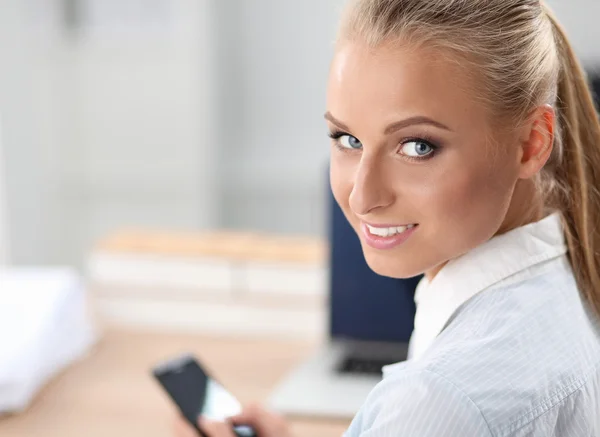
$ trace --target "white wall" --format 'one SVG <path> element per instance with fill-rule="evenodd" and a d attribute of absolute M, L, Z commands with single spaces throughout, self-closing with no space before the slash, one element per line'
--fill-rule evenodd
<path fill-rule="evenodd" d="M 217 215 L 214 156 L 215 148 L 213 112 L 212 12 L 207 0 L 188 0 L 154 1 L 156 11 L 139 9 L 143 2 L 127 0 L 133 10 L 129 16 L 122 0 L 92 0 L 87 2 L 96 9 L 89 11 L 80 36 L 70 47 L 73 83 L 71 107 L 75 138 L 69 142 L 72 148 L 65 156 L 68 160 L 66 188 L 71 199 L 74 213 L 80 213 L 76 220 L 83 243 L 88 247 L 97 239 L 117 228 L 135 226 L 182 229 L 196 229 L 214 226 Z"/>
<path fill-rule="evenodd" d="M 52 133 L 49 128 L 48 106 L 49 84 L 53 77 L 43 66 L 46 57 L 35 46 L 28 14 L 27 3 L 16 0 L 3 0 L 0 4 L 0 114 L 5 162 L 7 196 L 9 201 L 8 219 L 12 244 L 11 259 L 18 263 L 27 261 L 46 262 L 51 257 L 49 240 L 52 234 L 51 223 L 53 219 L 52 200 L 54 196 L 52 142 Z"/>
<path fill-rule="evenodd" d="M 5 167 L 4 155 L 2 143 L 2 132 L 0 126 L 0 268 L 1 268 L 9 263 L 9 255 L 10 247 L 8 226 L 7 205 L 8 205 L 7 200 L 5 186 L 5 180 L 6 176 Z"/>
<path fill-rule="evenodd" d="M 600 63 L 600 47 L 597 42 L 600 41 L 600 27 L 599 23 L 600 15 L 600 2 L 596 0 L 544 0 L 549 4 L 556 13 L 562 23 L 565 27 L 577 53 L 589 68 L 597 68 Z"/>
<path fill-rule="evenodd" d="M 131 226 L 182 228 L 194 229 L 214 226 L 216 217 L 214 168 L 212 47 L 212 13 L 209 0 L 155 0 L 153 9 L 138 0 L 84 0 L 81 31 L 67 35 L 61 23 L 60 0 L 5 0 L 0 3 L 0 109 L 4 124 L 11 228 L 15 263 L 80 263 L 85 252 L 95 240 L 116 228 Z"/>
<path fill-rule="evenodd" d="M 326 81 L 341 0 L 254 0 L 250 1 L 218 0 L 218 60 L 222 79 L 220 100 L 221 178 L 223 186 L 222 222 L 230 226 L 256 228 L 281 232 L 322 233 L 325 226 L 323 191 L 326 185 L 326 165 L 329 147 L 324 120 Z"/>

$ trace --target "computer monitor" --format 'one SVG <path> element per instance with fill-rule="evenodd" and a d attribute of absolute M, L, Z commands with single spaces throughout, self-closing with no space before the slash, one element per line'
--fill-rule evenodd
<path fill-rule="evenodd" d="M 370 392 L 380 380 L 382 366 L 406 359 L 409 339 L 412 333 L 415 310 L 414 294 L 419 278 L 395 279 L 380 276 L 373 272 L 366 263 L 358 237 L 346 219 L 332 194 L 328 184 L 328 234 L 330 246 L 329 343 L 291 372 L 275 389 L 269 401 L 270 407 L 285 414 L 349 418 L 354 416 Z"/>
<path fill-rule="evenodd" d="M 408 343 L 413 329 L 415 310 L 414 295 L 416 287 L 421 277 L 406 279 L 395 279 L 381 276 L 372 271 L 366 263 L 358 236 L 345 217 L 341 209 L 333 197 L 330 189 L 329 204 L 330 279 L 330 335 L 332 339 L 353 340 L 396 343 L 397 342 Z"/>

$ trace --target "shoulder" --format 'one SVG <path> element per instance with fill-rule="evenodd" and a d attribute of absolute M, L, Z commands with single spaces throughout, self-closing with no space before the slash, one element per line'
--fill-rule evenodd
<path fill-rule="evenodd" d="M 392 373 L 380 382 L 369 396 L 364 406 L 353 422 L 346 435 L 350 437 L 358 436 L 367 437 L 401 436 L 406 437 L 430 437 L 443 435 L 467 437 L 472 436 L 482 437 L 491 434 L 489 428 L 480 411 L 467 395 L 445 377 L 429 369 L 407 367 Z"/>
<path fill-rule="evenodd" d="M 599 376 L 600 355 L 599 332 L 597 321 L 586 310 L 573 278 L 554 265 L 552 270 L 542 272 L 537 276 L 484 292 L 476 296 L 461 307 L 421 360 L 407 364 L 406 369 L 398 368 L 398 374 L 413 368 L 439 375 L 473 403 L 492 432 L 504 435 L 506 430 L 515 429 L 553 410 L 558 411 L 567 398 Z"/>
<path fill-rule="evenodd" d="M 474 436 L 507 435 L 526 426 L 538 426 L 540 420 L 560 419 L 562 413 L 572 416 L 575 410 L 583 422 L 597 410 L 597 403 L 590 401 L 597 398 L 600 378 L 600 330 L 586 310 L 573 279 L 566 267 L 551 262 L 548 270 L 540 270 L 539 275 L 483 292 L 462 305 L 422 359 L 397 364 L 386 369 L 385 378 L 370 395 L 349 430 L 347 437 L 422 436 Z M 576 392 L 588 391 L 587 401 L 579 401 L 576 408 L 569 405 L 578 398 Z"/>
<path fill-rule="evenodd" d="M 457 309 L 438 338 L 432 352 L 436 355 L 455 346 L 473 348 L 474 358 L 482 358 L 480 350 L 494 348 L 504 353 L 514 353 L 520 355 L 527 349 L 531 351 L 537 349 L 546 350 L 549 345 L 563 344 L 568 348 L 576 348 L 585 343 L 596 343 L 597 318 L 592 316 L 581 296 L 567 260 L 561 258 L 538 269 L 535 276 L 497 286 L 482 292 L 467 301 Z M 514 362 L 518 357 L 508 357 Z"/>

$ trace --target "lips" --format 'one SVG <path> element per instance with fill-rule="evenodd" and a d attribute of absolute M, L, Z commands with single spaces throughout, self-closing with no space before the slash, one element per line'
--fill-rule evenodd
<path fill-rule="evenodd" d="M 401 234 L 414 227 L 414 224 L 394 226 L 374 226 L 369 224 L 365 224 L 372 235 L 382 237 L 387 237 L 392 236 L 397 234 Z"/>
<path fill-rule="evenodd" d="M 398 247 L 404 243 L 418 230 L 419 226 L 418 224 L 389 226 L 376 226 L 362 222 L 361 225 L 361 230 L 363 238 L 366 244 L 371 247 L 380 250 L 389 250 Z"/>

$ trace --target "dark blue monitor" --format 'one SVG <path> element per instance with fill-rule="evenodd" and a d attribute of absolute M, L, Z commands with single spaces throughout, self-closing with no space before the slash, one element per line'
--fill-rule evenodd
<path fill-rule="evenodd" d="M 346 219 L 338 204 L 330 193 L 329 200 L 330 286 L 330 336 L 334 339 L 339 339 L 384 342 L 408 342 L 412 332 L 415 312 L 414 293 L 420 277 L 405 279 L 394 279 L 378 275 L 369 268 L 364 258 L 359 239 L 355 232 Z"/>

